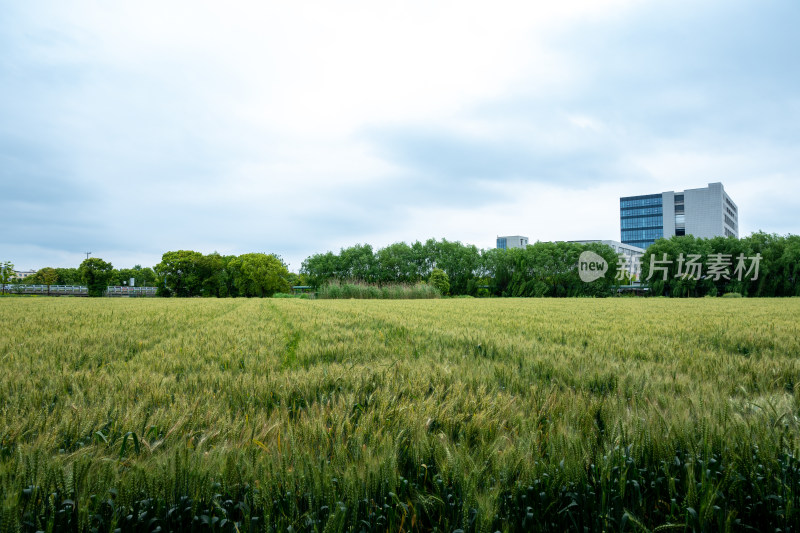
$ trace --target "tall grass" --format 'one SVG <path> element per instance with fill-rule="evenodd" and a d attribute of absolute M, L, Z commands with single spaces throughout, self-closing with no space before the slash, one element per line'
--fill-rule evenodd
<path fill-rule="evenodd" d="M 424 283 L 412 284 L 397 284 L 379 285 L 356 282 L 346 283 L 335 281 L 320 288 L 316 298 L 325 299 L 431 299 L 442 297 L 440 293 L 434 286 Z"/>
<path fill-rule="evenodd" d="M 800 300 L 717 299 L 517 300 L 337 301 L 303 300 L 75 300 L 42 298 L 8 300 L 0 308 L 0 320 L 6 327 L 0 341 L 0 531 L 150 531 L 154 530 L 281 531 L 475 531 L 652 530 L 660 526 L 689 530 L 796 530 L 799 522 L 800 468 L 797 461 L 800 414 Z"/>

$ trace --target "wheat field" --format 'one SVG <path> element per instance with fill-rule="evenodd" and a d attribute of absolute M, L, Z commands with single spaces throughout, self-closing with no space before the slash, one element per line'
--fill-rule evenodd
<path fill-rule="evenodd" d="M 800 412 L 800 299 L 457 299 L 423 300 L 175 299 L 79 299 L 42 297 L 0 299 L 0 531 L 450 531 L 672 530 L 717 531 L 745 529 L 795 531 L 800 523 L 800 466 L 797 462 Z"/>

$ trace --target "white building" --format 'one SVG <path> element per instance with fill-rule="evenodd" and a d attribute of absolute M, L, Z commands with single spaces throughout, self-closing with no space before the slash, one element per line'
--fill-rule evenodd
<path fill-rule="evenodd" d="M 26 271 L 14 271 L 14 279 L 21 280 L 22 280 L 32 275 L 36 274 L 37 271 L 33 270 L 28 270 Z"/>
<path fill-rule="evenodd" d="M 738 208 L 724 190 L 722 183 L 710 183 L 707 187 L 676 192 L 670 191 L 660 193 L 620 198 L 620 215 L 621 239 L 623 243 L 645 248 L 660 238 L 669 238 L 673 236 L 692 235 L 699 238 L 728 237 L 738 237 Z"/>
<path fill-rule="evenodd" d="M 527 247 L 529 243 L 528 237 L 516 235 L 514 236 L 498 236 L 496 248 L 500 249 L 519 248 L 523 249 Z"/>

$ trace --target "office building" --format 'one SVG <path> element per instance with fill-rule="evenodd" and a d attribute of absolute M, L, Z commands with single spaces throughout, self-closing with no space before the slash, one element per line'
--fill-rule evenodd
<path fill-rule="evenodd" d="M 496 248 L 500 249 L 519 248 L 524 248 L 528 245 L 529 241 L 528 237 L 516 235 L 517 236 L 498 236 L 496 243 L 497 243 Z"/>
<path fill-rule="evenodd" d="M 620 198 L 620 222 L 622 243 L 645 249 L 658 239 L 684 235 L 692 235 L 699 238 L 728 237 L 738 237 L 738 208 L 724 190 L 722 183 L 710 183 L 707 187 L 676 192 L 672 191 L 660 193 Z"/>

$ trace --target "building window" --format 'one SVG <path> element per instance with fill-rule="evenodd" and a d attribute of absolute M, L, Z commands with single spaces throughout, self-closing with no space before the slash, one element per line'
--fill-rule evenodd
<path fill-rule="evenodd" d="M 663 227 L 663 217 L 660 215 L 656 216 L 649 216 L 626 218 L 621 219 L 621 229 L 657 228 Z"/>
<path fill-rule="evenodd" d="M 627 244 L 633 244 L 628 241 L 653 241 L 663 237 L 663 228 L 650 228 L 646 229 L 622 230 L 622 241 Z"/>
<path fill-rule="evenodd" d="M 660 194 L 656 195 L 650 195 L 634 197 L 620 198 L 620 205 L 621 209 L 627 208 L 653 206 L 658 205 L 662 205 L 662 198 Z"/>
<path fill-rule="evenodd" d="M 662 206 L 649 206 L 651 207 L 628 208 L 621 208 L 620 213 L 621 217 L 636 216 L 646 215 L 661 214 L 662 212 Z"/>

